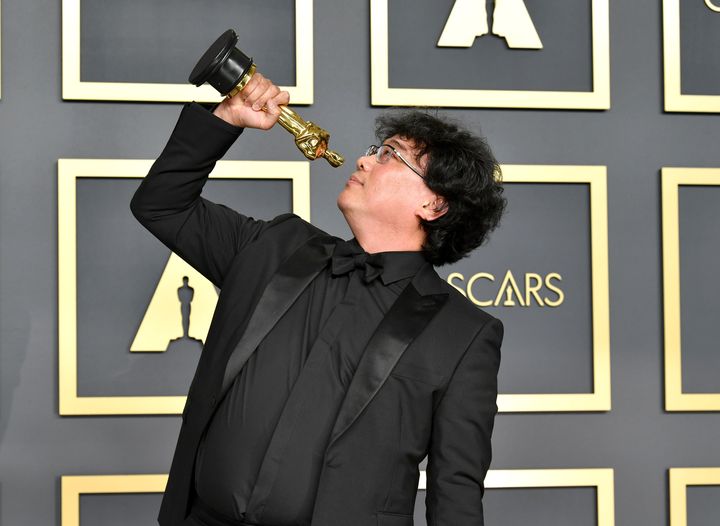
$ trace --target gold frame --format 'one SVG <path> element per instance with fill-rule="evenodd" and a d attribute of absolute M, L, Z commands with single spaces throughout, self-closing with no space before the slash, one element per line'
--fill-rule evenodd
<path fill-rule="evenodd" d="M 720 95 L 683 95 L 681 89 L 681 54 L 680 31 L 680 0 L 663 0 L 663 52 L 664 74 L 664 108 L 666 112 L 720 112 Z"/>
<path fill-rule="evenodd" d="M 489 470 L 485 479 L 484 486 L 489 489 L 514 488 L 532 488 L 595 487 L 597 495 L 597 526 L 614 526 L 614 470 L 610 468 L 580 468 L 578 469 L 535 469 Z M 87 494 L 164 493 L 168 475 L 66 475 L 61 477 L 61 526 L 80 526 L 80 495 Z M 418 490 L 426 490 L 426 471 L 421 469 Z M 671 523 L 671 526 L 687 526 L 683 523 Z"/>
<path fill-rule="evenodd" d="M 597 526 L 614 526 L 614 470 L 610 468 L 578 468 L 574 469 L 532 469 L 488 470 L 484 483 L 485 489 L 524 488 L 535 488 L 588 487 L 595 487 L 597 495 Z M 426 471 L 422 469 L 418 489 L 426 491 Z"/>
<path fill-rule="evenodd" d="M 592 0 L 592 18 L 593 90 L 588 92 L 509 90 L 456 89 L 434 88 L 391 88 L 389 84 L 388 63 L 388 0 L 371 0 L 371 105 L 376 106 L 416 106 L 514 108 L 581 109 L 597 109 L 602 110 L 610 108 L 610 63 L 609 40 L 609 13 L 608 0 Z"/>
<path fill-rule="evenodd" d="M 58 307 L 59 415 L 104 415 L 181 414 L 185 403 L 186 396 L 77 396 L 77 271 L 76 234 L 76 179 L 81 178 L 143 178 L 152 165 L 153 160 L 77 159 L 58 159 Z M 218 161 L 210 177 L 217 179 L 286 179 L 292 181 L 293 212 L 306 220 L 310 221 L 310 169 L 308 161 L 228 161 Z"/>
<path fill-rule="evenodd" d="M 606 166 L 540 165 L 502 165 L 502 171 L 504 183 L 589 183 L 590 197 L 591 256 L 593 356 L 593 393 L 498 394 L 497 404 L 500 412 L 553 412 L 576 411 L 609 411 L 611 406 L 610 330 L 609 325 L 609 274 L 608 263 L 607 170 Z"/>
<path fill-rule="evenodd" d="M 684 468 L 672 468 L 668 469 L 669 487 L 670 526 L 687 526 L 687 486 L 694 485 L 716 485 L 720 486 L 720 467 L 686 467 Z"/>
<path fill-rule="evenodd" d="M 680 254 L 678 190 L 680 185 L 707 185 L 720 186 L 720 168 L 702 168 L 663 167 L 661 171 L 662 189 L 663 299 L 664 322 L 665 386 L 665 411 L 720 411 L 720 393 L 683 393 L 682 388 L 681 310 L 680 297 Z"/>
<path fill-rule="evenodd" d="M 65 475 L 61 477 L 61 526 L 80 526 L 80 495 L 85 494 L 117 494 L 140 493 L 163 493 L 167 483 L 168 475 L 153 474 L 143 475 L 134 475 Z"/>
<path fill-rule="evenodd" d="M 62 0 L 62 99 L 67 100 L 138 101 L 161 102 L 217 102 L 223 99 L 209 84 L 198 87 L 191 84 L 112 82 L 82 82 L 80 74 L 80 32 L 81 0 Z M 295 0 L 295 24 L 296 44 L 295 55 L 296 85 L 280 87 L 289 92 L 292 104 L 313 104 L 313 0 Z"/>

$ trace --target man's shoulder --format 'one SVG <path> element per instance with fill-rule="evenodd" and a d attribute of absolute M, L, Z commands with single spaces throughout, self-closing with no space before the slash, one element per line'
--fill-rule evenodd
<path fill-rule="evenodd" d="M 243 256 L 252 252 L 264 255 L 261 257 L 270 257 L 279 262 L 296 253 L 299 248 L 316 239 L 322 239 L 335 237 L 294 213 L 285 213 L 277 216 L 265 223 L 263 230 L 254 243 L 248 246 L 248 250 Z"/>
<path fill-rule="evenodd" d="M 442 282 L 441 288 L 448 294 L 448 299 L 446 303 L 446 307 L 450 313 L 477 327 L 481 327 L 492 320 L 499 319 L 471 301 L 456 288 L 446 281 L 438 277 Z"/>
<path fill-rule="evenodd" d="M 268 233 L 272 232 L 276 235 L 281 235 L 291 233 L 306 239 L 320 235 L 325 236 L 329 236 L 329 234 L 301 217 L 294 213 L 285 213 L 277 216 L 268 222 Z"/>

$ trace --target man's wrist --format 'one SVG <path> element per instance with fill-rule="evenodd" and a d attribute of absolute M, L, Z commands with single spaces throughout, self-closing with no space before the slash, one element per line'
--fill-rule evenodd
<path fill-rule="evenodd" d="M 202 108 L 201 113 L 209 116 L 208 117 L 207 122 L 217 126 L 222 129 L 238 135 L 244 131 L 244 127 L 240 126 L 237 126 L 218 116 L 214 113 L 215 109 L 222 103 L 193 102 L 188 106 L 198 106 Z"/>
<path fill-rule="evenodd" d="M 237 127 L 232 120 L 231 115 L 227 110 L 226 106 L 220 103 L 218 103 L 211 109 L 211 113 L 224 121 L 229 124 Z"/>

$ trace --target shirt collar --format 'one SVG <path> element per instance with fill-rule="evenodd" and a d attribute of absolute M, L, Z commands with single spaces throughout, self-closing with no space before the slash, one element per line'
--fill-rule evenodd
<path fill-rule="evenodd" d="M 425 265 L 429 265 L 429 263 L 425 258 L 422 251 L 388 251 L 377 253 L 381 255 L 383 263 L 383 270 L 380 278 L 385 285 L 398 281 L 404 278 L 412 277 Z M 362 253 L 364 250 L 355 237 L 346 242 L 356 247 Z"/>

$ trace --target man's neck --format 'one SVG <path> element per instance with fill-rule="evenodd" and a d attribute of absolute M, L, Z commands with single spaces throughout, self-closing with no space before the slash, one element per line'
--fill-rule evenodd
<path fill-rule="evenodd" d="M 403 233 L 391 231 L 364 230 L 359 228 L 352 228 L 351 224 L 351 229 L 360 246 L 367 252 L 371 254 L 382 252 L 407 251 L 421 251 L 425 239 L 425 235 L 424 231 L 420 230 L 414 233 Z"/>

